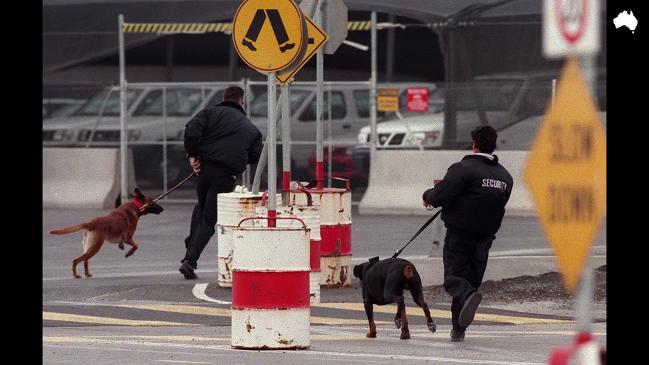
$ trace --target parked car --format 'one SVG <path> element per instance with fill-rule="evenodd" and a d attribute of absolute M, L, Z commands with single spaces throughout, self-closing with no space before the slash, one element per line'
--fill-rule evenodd
<path fill-rule="evenodd" d="M 120 97 L 119 88 L 115 87 L 109 87 L 97 93 L 88 100 L 70 115 L 44 119 L 42 130 L 43 146 L 79 146 L 86 145 L 79 142 L 78 135 L 81 129 L 86 127 L 90 128 L 93 126 L 111 119 L 119 120 L 120 106 Z M 130 114 L 144 93 L 144 89 L 140 88 L 129 88 L 127 95 L 127 110 Z"/>
<path fill-rule="evenodd" d="M 326 125 L 329 121 L 329 88 L 325 85 L 323 93 L 323 139 L 326 144 L 330 137 L 333 143 L 339 147 L 333 150 L 342 157 L 341 153 L 347 153 L 351 162 L 350 147 L 356 143 L 356 135 L 361 128 L 370 121 L 369 90 L 367 86 L 360 85 L 336 85 L 331 87 L 331 125 Z M 290 101 L 291 121 L 292 163 L 295 167 L 294 175 L 302 177 L 313 176 L 313 166 L 309 161 L 315 161 L 316 121 L 316 89 L 312 86 L 295 85 L 291 87 Z M 258 96 L 251 105 L 250 116 L 252 121 L 262 132 L 265 138 L 268 127 L 267 122 L 267 97 L 265 93 Z M 411 86 L 415 86 L 435 88 L 435 84 L 427 83 L 408 83 L 403 82 L 381 84 L 377 87 L 390 87 L 402 90 Z M 277 127 L 278 141 L 281 137 L 281 127 Z M 341 172 L 337 175 L 343 174 L 354 175 L 352 171 Z M 354 169 L 351 163 L 349 169 Z"/>
<path fill-rule="evenodd" d="M 65 98 L 44 98 L 42 102 L 43 113 L 42 118 L 47 119 L 65 117 L 75 112 L 82 104 L 83 106 L 85 100 L 81 99 Z"/>
<path fill-rule="evenodd" d="M 172 86 L 164 88 L 160 86 L 147 87 L 147 91 L 134 108 L 128 120 L 127 125 L 129 140 L 132 144 L 137 179 L 142 186 L 162 187 L 164 166 L 164 153 L 162 143 L 165 139 L 169 143 L 167 147 L 167 175 L 168 185 L 172 185 L 189 174 L 182 143 L 185 124 L 198 112 L 207 105 L 211 105 L 222 101 L 225 86 Z M 118 145 L 120 140 L 120 118 L 112 118 L 105 121 L 96 126 L 87 126 L 79 132 L 79 142 L 91 145 Z"/>
<path fill-rule="evenodd" d="M 456 139 L 448 146 L 444 146 L 444 88 L 438 89 L 434 98 L 429 99 L 429 113 L 418 116 L 403 117 L 403 115 L 388 116 L 391 120 L 377 123 L 377 149 L 428 149 L 455 148 L 471 149 L 470 131 L 481 123 L 492 125 L 498 131 L 497 150 L 526 150 L 530 148 L 537 129 L 552 95 L 552 79 L 557 77 L 557 73 L 549 72 L 492 75 L 479 77 L 474 82 L 455 85 L 454 92 L 456 103 Z M 369 173 L 370 126 L 365 126 L 358 133 L 358 144 L 354 147 L 352 152 L 355 169 Z M 597 100 L 600 108 L 600 117 L 605 125 L 606 121 L 605 72 L 600 72 Z"/>

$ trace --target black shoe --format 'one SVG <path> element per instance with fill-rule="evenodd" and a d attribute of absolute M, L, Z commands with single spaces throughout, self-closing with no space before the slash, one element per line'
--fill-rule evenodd
<path fill-rule="evenodd" d="M 451 341 L 454 342 L 460 342 L 464 341 L 465 335 L 465 331 L 463 330 L 458 330 L 452 329 L 451 334 L 450 332 Z"/>
<path fill-rule="evenodd" d="M 257 51 L 257 50 L 253 43 L 250 41 L 244 38 L 242 41 L 242 45 L 247 47 L 248 48 L 252 51 Z"/>
<path fill-rule="evenodd" d="M 481 301 L 482 297 L 480 293 L 476 291 L 469 296 L 464 303 L 461 311 L 459 315 L 458 323 L 461 327 L 465 328 L 469 326 L 472 322 L 474 318 L 477 309 Z"/>
<path fill-rule="evenodd" d="M 181 265 L 179 269 L 180 272 L 184 275 L 185 279 L 191 280 L 196 279 L 198 279 L 197 275 L 195 274 L 194 269 L 191 264 L 187 261 L 184 261 Z"/>
<path fill-rule="evenodd" d="M 295 47 L 295 43 L 287 43 L 284 45 L 279 47 L 279 50 L 283 53 Z"/>

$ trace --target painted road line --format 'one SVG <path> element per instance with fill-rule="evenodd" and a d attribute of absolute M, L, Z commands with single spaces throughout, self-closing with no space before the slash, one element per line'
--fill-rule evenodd
<path fill-rule="evenodd" d="M 188 342 L 230 342 L 232 337 L 213 337 L 201 336 L 175 335 L 162 335 L 158 336 L 150 335 L 121 335 L 105 336 L 90 335 L 86 336 L 42 336 L 43 342 L 54 343 L 103 343 L 108 344 L 117 341 L 130 341 L 134 342 L 141 341 L 148 341 L 154 343 L 166 343 L 171 342 L 175 343 Z M 310 339 L 316 341 L 338 341 L 361 340 L 373 340 L 365 337 L 365 333 L 345 333 L 343 334 L 310 334 Z"/>
<path fill-rule="evenodd" d="M 216 299 L 210 297 L 205 294 L 205 291 L 208 285 L 208 283 L 203 283 L 199 284 L 196 284 L 192 290 L 192 294 L 197 298 L 204 301 L 216 303 L 221 304 L 229 305 L 232 303 L 229 301 L 223 301 Z"/>
<path fill-rule="evenodd" d="M 108 325 L 139 326 L 188 326 L 193 324 L 175 322 L 159 321 L 135 320 L 115 318 L 73 314 L 43 311 L 43 320 L 68 322 L 81 323 L 101 324 Z"/>
<path fill-rule="evenodd" d="M 502 315 L 492 314 L 476 313 L 474 320 L 514 324 L 538 324 L 561 323 L 570 323 L 575 322 L 572 320 L 566 320 L 522 317 Z M 319 308 L 340 309 L 358 311 L 364 311 L 364 305 L 361 303 L 321 303 L 310 305 L 313 307 Z M 397 305 L 386 305 L 384 306 L 374 306 L 374 313 L 387 313 L 392 314 L 396 313 Z M 448 310 L 442 310 L 430 308 L 431 317 L 438 318 L 450 318 L 452 313 Z M 414 316 L 425 317 L 420 307 L 406 307 L 406 313 L 410 316 Z"/>
<path fill-rule="evenodd" d="M 468 364 L 501 365 L 545 365 L 545 363 L 502 360 L 468 359 L 449 358 L 433 356 L 401 355 L 397 354 L 356 353 L 338 352 L 330 351 L 318 351 L 311 350 L 307 351 L 299 351 L 291 352 L 291 355 L 298 356 L 316 357 L 322 360 L 322 356 L 333 356 L 348 359 L 362 359 L 401 360 L 412 360 L 455 363 Z M 154 342 L 116 340 L 101 340 L 96 343 L 109 344 L 113 346 L 103 348 L 96 346 L 85 348 L 118 351 L 128 351 L 132 349 L 125 349 L 115 348 L 115 345 L 130 345 L 142 347 L 155 347 L 170 350 L 174 349 L 173 353 L 178 354 L 177 349 L 205 350 L 241 353 L 241 350 L 233 349 L 228 345 L 208 345 L 167 343 L 163 342 L 158 343 Z M 214 353 L 202 354 L 195 351 L 190 354 L 197 355 L 205 355 L 214 356 Z M 66 346 L 70 348 L 75 348 L 75 346 Z M 131 351 L 137 351 L 140 349 L 134 349 Z"/>
<path fill-rule="evenodd" d="M 175 275 L 179 275 L 179 273 L 176 269 L 176 271 L 138 271 L 132 272 L 110 273 L 93 273 L 93 279 L 109 279 L 114 278 L 137 277 L 156 276 Z M 45 277 L 41 280 L 46 281 L 64 281 L 68 280 L 71 281 L 78 280 L 71 276 L 51 277 Z M 202 269 L 196 273 L 201 274 L 216 273 L 217 270 Z"/>
<path fill-rule="evenodd" d="M 231 317 L 231 309 L 227 308 L 218 308 L 202 306 L 163 304 L 106 304 L 110 306 L 138 309 L 176 313 L 213 316 L 224 317 Z M 311 324 L 334 325 L 359 325 L 366 324 L 368 320 L 350 319 L 327 317 L 311 316 Z M 389 321 L 376 321 L 377 324 L 389 324 Z"/>

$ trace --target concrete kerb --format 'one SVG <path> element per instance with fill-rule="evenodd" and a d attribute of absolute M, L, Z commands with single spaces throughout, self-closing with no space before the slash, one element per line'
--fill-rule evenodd
<path fill-rule="evenodd" d="M 113 208 L 116 200 L 120 194 L 120 158 L 119 149 L 115 148 L 43 148 L 43 208 L 89 208 L 104 209 Z M 132 153 L 129 149 L 128 153 L 129 169 L 129 191 L 135 187 L 135 174 Z"/>
<path fill-rule="evenodd" d="M 369 185 L 359 205 L 359 214 L 418 215 L 425 215 L 430 214 L 422 205 L 422 195 L 424 191 L 432 187 L 433 179 L 442 179 L 450 165 L 460 160 L 471 151 L 415 151 L 383 150 L 376 152 L 375 160 L 371 162 Z M 529 151 L 496 151 L 500 163 L 507 168 L 514 180 L 512 194 L 506 208 L 506 216 L 524 217 L 529 216 L 536 216 L 530 194 L 523 181 L 523 169 L 528 157 Z"/>

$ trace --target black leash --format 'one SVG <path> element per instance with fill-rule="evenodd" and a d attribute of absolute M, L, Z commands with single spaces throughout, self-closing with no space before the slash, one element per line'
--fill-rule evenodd
<path fill-rule="evenodd" d="M 415 234 L 404 246 L 393 254 L 392 258 L 396 258 L 411 242 L 429 226 L 436 217 L 440 214 L 442 210 L 441 209 L 433 215 Z"/>
<path fill-rule="evenodd" d="M 158 201 L 169 194 L 174 191 L 181 186 L 193 176 L 196 174 L 193 172 L 183 180 L 168 191 L 164 194 L 161 195 L 154 199 L 153 199 L 151 203 L 144 204 L 143 206 L 138 209 L 142 212 L 149 205 Z"/>

